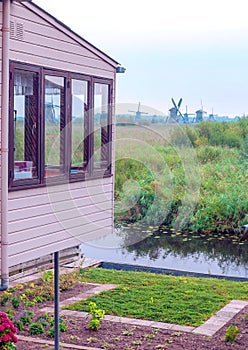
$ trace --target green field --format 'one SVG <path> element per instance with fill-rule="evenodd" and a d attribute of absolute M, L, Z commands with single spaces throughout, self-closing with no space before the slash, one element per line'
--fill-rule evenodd
<path fill-rule="evenodd" d="M 248 146 L 248 118 L 243 118 L 237 122 L 222 123 L 206 122 L 190 126 L 175 125 L 123 126 L 117 127 L 116 155 L 115 196 L 116 201 L 115 216 L 117 221 L 127 221 L 134 222 L 140 220 L 149 224 L 159 225 L 165 223 L 175 228 L 208 233 L 215 232 L 238 232 L 243 224 L 248 223 L 248 173 L 247 168 Z"/>

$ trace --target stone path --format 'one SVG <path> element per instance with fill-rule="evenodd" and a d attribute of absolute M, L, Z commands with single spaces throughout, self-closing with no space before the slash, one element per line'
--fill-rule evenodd
<path fill-rule="evenodd" d="M 208 336 L 212 336 L 246 306 L 248 305 L 248 302 L 237 300 L 233 300 L 214 315 L 203 324 L 198 327 L 184 326 L 173 324 L 131 318 L 108 315 L 105 315 L 105 320 L 113 322 L 120 322 L 126 324 L 141 326 L 147 326 L 160 329 L 165 329 L 174 331 L 187 332 Z M 88 291 L 87 291 L 69 299 L 63 301 L 60 305 L 63 306 L 67 306 L 83 299 L 87 299 L 89 297 L 104 291 L 116 288 L 115 284 L 102 284 L 90 283 L 88 284 L 94 287 Z M 62 315 L 70 316 L 80 318 L 85 318 L 88 314 L 87 312 L 66 310 L 60 310 Z M 43 312 L 53 312 L 53 308 L 47 307 L 40 310 Z"/>
<path fill-rule="evenodd" d="M 212 336 L 229 321 L 246 306 L 248 305 L 248 302 L 237 300 L 233 300 L 225 306 L 203 324 L 193 330 L 193 333 L 198 334 L 209 336 Z"/>
<path fill-rule="evenodd" d="M 160 329 L 165 329 L 175 331 L 185 332 L 208 336 L 212 336 L 246 306 L 248 306 L 248 302 L 237 300 L 233 300 L 225 306 L 203 324 L 198 327 L 184 326 L 173 324 L 131 318 L 107 315 L 105 315 L 105 320 L 140 326 L 147 326 Z M 89 283 L 93 288 L 88 291 L 79 294 L 60 303 L 60 306 L 67 306 L 83 299 L 86 299 L 91 296 L 106 290 L 114 289 L 116 286 L 113 284 L 105 284 Z M 86 312 L 66 310 L 61 310 L 60 314 L 80 318 L 84 318 L 89 314 Z M 54 343 L 50 341 L 46 341 L 30 337 L 19 336 L 19 339 L 36 343 L 54 345 Z M 70 344 L 61 344 L 62 348 L 78 349 L 85 350 L 100 350 L 102 349 L 89 347 L 72 345 Z M 96 266 L 101 262 L 91 259 L 86 259 L 78 266 L 83 267 Z M 40 273 L 35 275 L 28 276 L 18 280 L 16 283 L 23 283 L 28 282 L 40 277 Z M 43 312 L 52 312 L 55 310 L 49 306 L 40 310 Z M 79 264 L 68 266 L 70 268 L 75 267 Z M 65 268 L 61 273 L 68 272 Z"/>
<path fill-rule="evenodd" d="M 36 338 L 31 337 L 27 337 L 19 335 L 18 334 L 18 339 L 22 341 L 33 342 L 31 343 L 39 344 L 43 345 L 47 347 L 47 345 L 54 346 L 54 342 L 52 341 L 44 340 Z M 90 347 L 75 345 L 60 342 L 60 348 L 63 349 L 87 350 L 103 350 L 100 348 Z"/>

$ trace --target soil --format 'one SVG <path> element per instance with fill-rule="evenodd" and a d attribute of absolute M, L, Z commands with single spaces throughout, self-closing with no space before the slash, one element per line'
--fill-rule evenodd
<path fill-rule="evenodd" d="M 68 343 L 72 345 L 71 349 L 76 350 L 73 344 L 80 346 L 94 349 L 95 348 L 121 350 L 160 349 L 165 350 L 197 350 L 201 349 L 208 350 L 220 350 L 224 349 L 243 350 L 247 350 L 248 338 L 248 322 L 244 319 L 248 312 L 248 307 L 246 307 L 212 337 L 209 337 L 187 333 L 156 329 L 149 327 L 129 325 L 121 323 L 110 322 L 105 320 L 101 320 L 101 327 L 97 332 L 88 328 L 89 319 L 79 318 L 67 316 L 62 317 L 66 320 L 67 327 L 67 331 L 59 333 L 61 342 Z M 48 345 L 51 339 L 44 334 L 37 336 L 31 336 L 42 339 L 48 342 L 47 344 L 38 344 L 31 341 L 26 341 L 18 340 L 17 347 L 18 350 L 27 350 L 54 349 L 54 345 Z M 61 300 L 67 299 L 93 287 L 84 283 L 83 285 L 78 285 L 72 289 L 61 293 Z M 230 324 L 236 324 L 240 331 L 237 335 L 235 342 L 230 343 L 224 341 L 225 332 Z M 46 306 L 53 306 L 53 302 L 45 302 L 30 308 L 38 317 L 41 313 L 40 309 Z M 20 335 L 30 337 L 27 328 L 18 333 Z M 62 345 L 60 349 L 66 349 Z M 18 308 L 18 312 L 23 311 Z"/>

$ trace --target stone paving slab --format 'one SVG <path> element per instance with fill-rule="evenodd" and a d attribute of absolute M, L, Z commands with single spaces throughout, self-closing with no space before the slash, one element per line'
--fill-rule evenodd
<path fill-rule="evenodd" d="M 21 341 L 25 341 L 34 343 L 38 344 L 55 346 L 53 341 L 44 340 L 36 338 L 18 335 L 18 339 Z M 81 350 L 101 350 L 103 349 L 83 346 L 81 346 L 72 344 L 64 343 L 61 342 L 60 345 L 61 349 L 68 348 L 68 349 Z"/>
<path fill-rule="evenodd" d="M 89 285 L 93 286 L 93 288 L 88 290 L 88 291 L 81 293 L 74 297 L 69 298 L 59 303 L 61 307 L 66 306 L 67 306 L 76 302 L 87 299 L 88 297 L 93 296 L 101 292 L 114 289 L 115 287 L 116 289 L 116 285 L 112 284 L 105 284 L 87 283 Z"/>
<path fill-rule="evenodd" d="M 101 261 L 89 258 L 84 258 L 70 264 L 61 265 L 59 273 L 64 274 L 70 272 L 72 272 L 67 269 L 82 267 L 80 268 L 85 268 L 97 266 L 102 263 L 101 262 Z M 21 284 L 33 282 L 33 281 L 38 279 L 43 275 L 44 271 L 43 271 L 22 277 L 19 278 L 10 282 L 10 287 L 14 286 L 18 284 Z M 53 271 L 53 269 L 50 270 Z"/>
<path fill-rule="evenodd" d="M 194 335 L 195 334 L 199 334 L 203 335 L 212 336 L 220 329 L 238 313 L 246 306 L 248 306 L 248 302 L 237 300 L 232 300 L 230 303 L 225 306 L 203 324 L 193 330 Z"/>
<path fill-rule="evenodd" d="M 83 259 L 78 259 L 77 261 L 70 263 L 63 264 L 62 266 L 66 268 L 76 268 L 80 267 L 84 268 L 91 267 L 95 267 L 99 266 L 102 262 L 102 261 L 90 258 L 81 258 Z"/>

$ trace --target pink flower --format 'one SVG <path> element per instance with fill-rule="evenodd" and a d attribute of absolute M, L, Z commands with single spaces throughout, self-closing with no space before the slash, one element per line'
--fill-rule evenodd
<path fill-rule="evenodd" d="M 10 323 L 6 321 L 7 322 L 3 322 L 2 324 L 6 329 L 10 329 L 11 327 Z"/>
<path fill-rule="evenodd" d="M 6 328 L 2 325 L 0 325 L 0 332 L 4 331 L 5 329 Z"/>
<path fill-rule="evenodd" d="M 6 342 L 11 341 L 11 338 L 9 334 L 5 334 L 2 338 L 2 341 Z"/>
<path fill-rule="evenodd" d="M 12 332 L 16 333 L 17 331 L 17 329 L 12 323 L 11 328 Z"/>
<path fill-rule="evenodd" d="M 16 343 L 18 340 L 18 339 L 14 334 L 12 337 L 12 341 Z"/>

